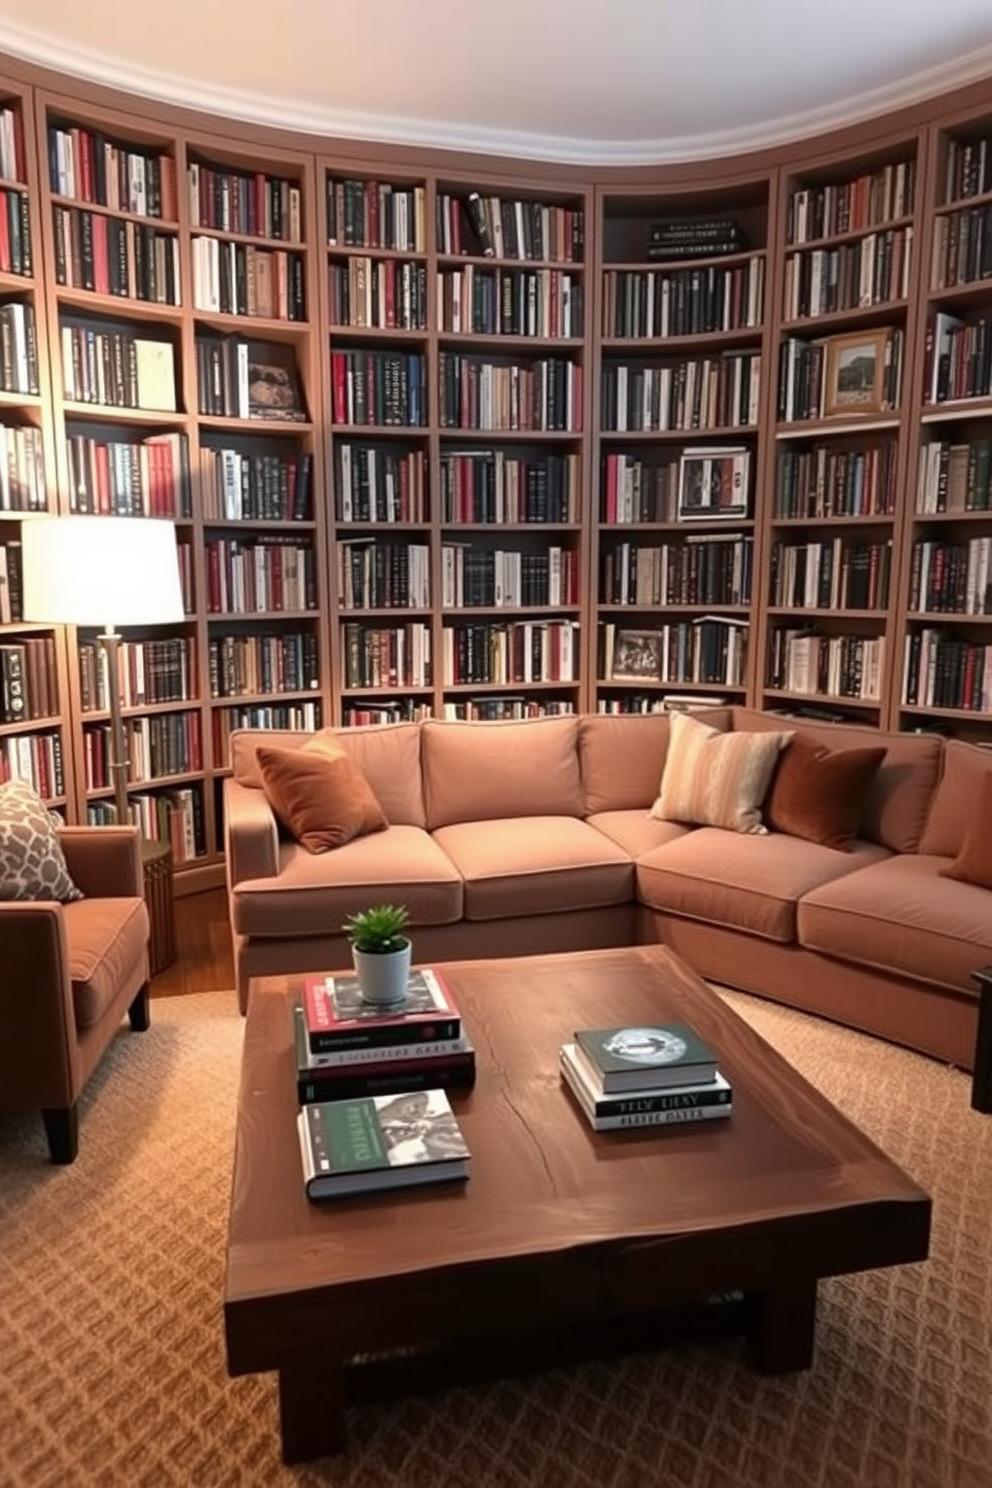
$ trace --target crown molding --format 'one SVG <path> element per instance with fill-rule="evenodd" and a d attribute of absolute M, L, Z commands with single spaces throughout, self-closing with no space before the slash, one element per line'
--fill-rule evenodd
<path fill-rule="evenodd" d="M 396 117 L 302 105 L 299 101 L 254 95 L 152 70 L 53 38 L 13 21 L 0 19 L 0 51 L 60 74 L 204 114 L 323 137 L 452 150 L 582 166 L 664 165 L 724 158 L 791 143 L 889 113 L 992 76 L 992 44 L 865 93 L 755 124 L 670 139 L 602 140 L 543 135 L 443 121 Z"/>

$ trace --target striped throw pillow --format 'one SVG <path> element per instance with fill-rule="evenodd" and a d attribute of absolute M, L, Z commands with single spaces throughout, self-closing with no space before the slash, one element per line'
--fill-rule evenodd
<path fill-rule="evenodd" d="M 792 736 L 791 732 L 722 732 L 686 714 L 674 714 L 671 720 L 670 739 L 658 797 L 649 813 L 657 819 L 719 827 L 747 834 L 767 833 L 760 811 L 781 750 Z"/>

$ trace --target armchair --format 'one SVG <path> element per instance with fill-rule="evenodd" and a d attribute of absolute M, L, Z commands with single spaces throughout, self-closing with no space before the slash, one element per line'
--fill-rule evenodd
<path fill-rule="evenodd" d="M 71 1163 L 78 1151 L 78 1097 L 128 1011 L 132 1031 L 148 1028 L 149 918 L 143 897 L 139 834 L 134 827 L 66 827 L 58 833 L 69 871 L 85 897 L 77 902 L 0 902 L 0 1106 L 9 1109 L 38 1108 L 43 1114 L 52 1162 Z"/>

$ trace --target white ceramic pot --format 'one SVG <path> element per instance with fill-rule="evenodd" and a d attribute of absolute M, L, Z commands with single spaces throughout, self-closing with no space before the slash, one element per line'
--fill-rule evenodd
<path fill-rule="evenodd" d="M 409 978 L 412 956 L 412 944 L 408 939 L 404 948 L 387 954 L 364 952 L 352 947 L 353 962 L 363 1001 L 383 1006 L 401 1002 L 405 995 Z"/>

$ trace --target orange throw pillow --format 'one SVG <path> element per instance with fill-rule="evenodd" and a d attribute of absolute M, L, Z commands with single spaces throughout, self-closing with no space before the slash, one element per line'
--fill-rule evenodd
<path fill-rule="evenodd" d="M 281 823 L 308 852 L 321 853 L 336 848 L 357 837 L 385 829 L 389 824 L 362 770 L 342 749 L 319 737 L 301 749 L 259 746 L 257 756 L 265 796 Z"/>
<path fill-rule="evenodd" d="M 868 786 L 886 754 L 885 747 L 833 751 L 809 735 L 798 731 L 783 753 L 762 809 L 763 816 L 770 829 L 837 850 L 851 852 L 858 833 L 864 797 Z"/>
<path fill-rule="evenodd" d="M 940 869 L 938 874 L 992 890 L 992 771 L 985 774 L 975 810 L 971 817 L 964 841 L 954 862 Z"/>

